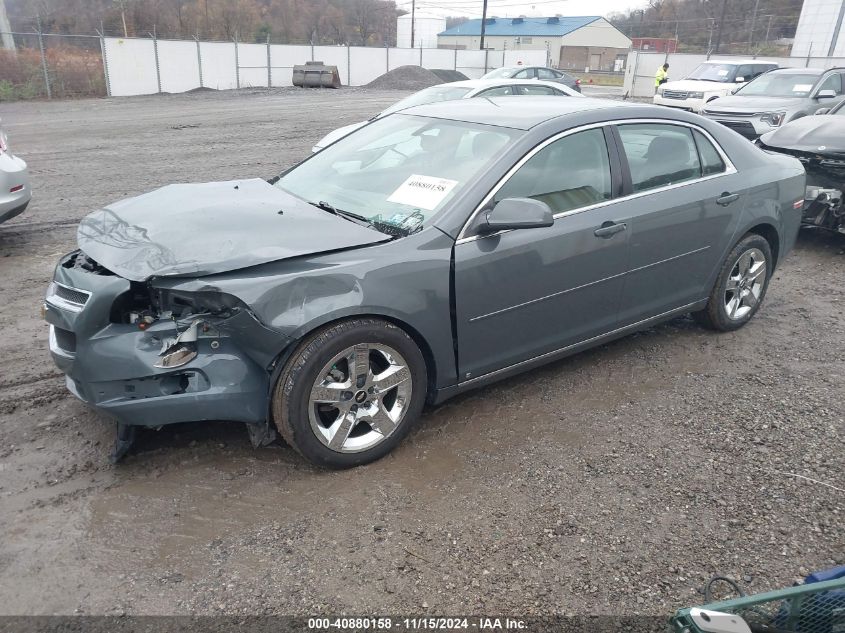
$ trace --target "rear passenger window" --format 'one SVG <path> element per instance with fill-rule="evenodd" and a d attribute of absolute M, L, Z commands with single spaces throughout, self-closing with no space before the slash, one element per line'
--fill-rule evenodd
<path fill-rule="evenodd" d="M 706 176 L 724 172 L 726 168 L 725 164 L 720 154 L 709 140 L 701 133 L 696 130 L 693 133 L 698 150 L 702 168 L 702 175 Z"/>
<path fill-rule="evenodd" d="M 475 96 L 479 97 L 509 96 L 517 94 L 514 86 L 507 85 L 488 89 Z"/>
<path fill-rule="evenodd" d="M 700 178 L 702 173 L 697 150 L 690 129 L 684 126 L 648 123 L 650 124 L 625 124 L 618 127 L 631 172 L 633 191 L 638 192 Z"/>
<path fill-rule="evenodd" d="M 494 197 L 494 203 L 506 198 L 517 197 L 526 197 L 545 202 L 555 214 L 591 205 L 611 198 L 611 176 L 606 143 L 602 129 L 592 129 L 570 135 L 553 142 L 532 156 L 505 184 Z"/>
<path fill-rule="evenodd" d="M 520 87 L 523 95 L 549 95 L 553 96 L 563 94 L 555 90 L 550 87 L 538 85 L 539 86 L 529 86 L 525 85 Z"/>

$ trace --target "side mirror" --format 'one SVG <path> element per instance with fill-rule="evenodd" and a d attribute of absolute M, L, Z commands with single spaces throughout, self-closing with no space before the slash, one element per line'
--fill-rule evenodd
<path fill-rule="evenodd" d="M 504 230 L 508 230 L 549 227 L 555 223 L 552 211 L 546 203 L 529 198 L 507 198 L 498 202 L 493 208 L 486 211 L 480 228 L 483 233 L 491 233 Z"/>
<path fill-rule="evenodd" d="M 820 108 L 813 113 L 816 115 L 822 115 L 827 114 L 830 110 L 830 108 L 824 107 L 825 108 Z"/>
<path fill-rule="evenodd" d="M 739 76 L 735 78 L 735 81 L 738 83 L 742 83 L 746 81 L 745 77 L 743 76 Z"/>
<path fill-rule="evenodd" d="M 837 94 L 834 90 L 822 90 L 817 93 L 816 98 L 819 99 L 827 99 L 836 98 Z"/>

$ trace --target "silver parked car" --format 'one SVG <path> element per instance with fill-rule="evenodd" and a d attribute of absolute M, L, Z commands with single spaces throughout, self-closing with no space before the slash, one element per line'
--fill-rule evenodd
<path fill-rule="evenodd" d="M 489 72 L 482 76 L 482 79 L 501 79 L 506 78 L 550 81 L 560 83 L 580 93 L 581 91 L 581 81 L 571 75 L 557 69 L 539 66 L 530 66 L 519 65 L 515 66 L 498 68 Z"/>
<path fill-rule="evenodd" d="M 1 223 L 22 213 L 30 202 L 31 192 L 26 163 L 20 158 L 11 153 L 7 136 L 0 123 L 0 223 Z"/>
<path fill-rule="evenodd" d="M 497 97 L 429 104 L 384 117 L 345 137 L 276 178 L 170 186 L 110 205 L 84 218 L 77 231 L 78 250 L 60 258 L 45 300 L 51 353 L 73 394 L 120 422 L 116 458 L 131 444 L 132 429 L 186 421 L 229 420 L 246 422 L 256 446 L 272 440 L 277 430 L 307 460 L 336 469 L 369 462 L 392 451 L 419 418 L 424 406 L 689 312 L 713 330 L 737 330 L 759 311 L 774 270 L 792 248 L 798 231 L 806 177 L 798 159 L 767 153 L 705 118 L 660 107 L 591 99 Z"/>
<path fill-rule="evenodd" d="M 777 69 L 762 75 L 738 89 L 732 96 L 722 97 L 707 103 L 702 112 L 705 116 L 733 129 L 749 139 L 755 139 L 761 135 L 774 130 L 784 123 L 815 113 L 821 108 L 831 108 L 845 98 L 845 68 L 825 70 L 807 68 L 803 69 Z"/>
<path fill-rule="evenodd" d="M 444 101 L 480 97 L 511 96 L 571 96 L 582 97 L 580 93 L 560 83 L 504 78 L 506 79 L 495 79 L 465 80 L 440 84 L 423 89 L 399 101 L 368 120 L 349 125 L 333 130 L 317 142 L 312 148 L 312 152 L 318 152 L 332 143 L 374 120 L 411 107 Z"/>

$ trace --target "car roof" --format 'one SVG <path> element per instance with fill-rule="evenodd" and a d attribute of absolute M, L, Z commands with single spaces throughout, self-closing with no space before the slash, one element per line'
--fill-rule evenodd
<path fill-rule="evenodd" d="M 546 121 L 562 116 L 589 111 L 607 110 L 631 107 L 644 107 L 643 104 L 635 104 L 618 101 L 592 98 L 562 99 L 556 96 L 523 96 L 518 98 L 504 97 L 480 98 L 441 102 L 416 106 L 401 111 L 401 115 L 413 115 L 527 130 Z M 657 112 L 665 113 L 665 109 L 659 106 L 645 106 L 653 109 Z"/>
<path fill-rule="evenodd" d="M 778 66 L 778 63 L 769 61 L 750 59 L 741 59 L 737 60 L 733 59 L 727 59 L 723 60 L 719 59 L 712 59 L 702 62 L 702 64 L 738 65 L 744 65 L 748 64 L 755 65 L 769 65 Z"/>
<path fill-rule="evenodd" d="M 560 72 L 564 72 L 562 70 L 546 66 L 534 65 L 514 65 L 510 66 L 504 66 L 499 68 L 508 70 L 515 69 L 538 68 L 543 68 Z"/>
<path fill-rule="evenodd" d="M 437 88 L 444 87 L 457 87 L 478 88 L 491 87 L 499 85 L 511 85 L 515 84 L 538 85 L 546 85 L 558 87 L 562 84 L 542 80 L 501 78 L 493 79 L 478 79 L 464 80 L 439 84 L 432 86 Z"/>
<path fill-rule="evenodd" d="M 558 91 L 563 92 L 571 96 L 580 94 L 565 85 L 560 83 L 546 80 L 502 78 L 496 79 L 485 79 L 467 80 L 437 84 L 431 88 L 463 87 L 469 90 L 465 97 L 474 96 L 474 93 L 487 88 L 493 88 L 501 86 L 521 85 L 536 86 L 546 86 Z"/>
<path fill-rule="evenodd" d="M 779 68 L 771 71 L 767 74 L 794 74 L 819 75 L 828 72 L 824 69 L 812 68 Z"/>

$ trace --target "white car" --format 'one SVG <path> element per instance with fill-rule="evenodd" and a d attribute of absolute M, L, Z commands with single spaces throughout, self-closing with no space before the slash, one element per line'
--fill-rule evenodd
<path fill-rule="evenodd" d="M 335 129 L 317 142 L 312 148 L 312 152 L 317 152 L 370 122 L 393 113 L 410 107 L 443 101 L 480 97 L 523 96 L 535 95 L 584 97 L 580 93 L 560 83 L 540 80 L 505 79 L 492 80 L 484 79 L 459 81 L 436 85 L 419 91 L 399 101 L 368 120 Z"/>
<path fill-rule="evenodd" d="M 31 199 L 31 193 L 26 162 L 12 154 L 9 148 L 6 134 L 0 125 L 0 223 L 5 221 L 22 213 Z"/>
<path fill-rule="evenodd" d="M 683 80 L 666 82 L 659 87 L 653 98 L 653 103 L 700 113 L 708 101 L 732 94 L 736 89 L 760 75 L 778 68 L 778 64 L 753 60 L 741 60 L 735 61 L 715 60 L 702 63 Z"/>

